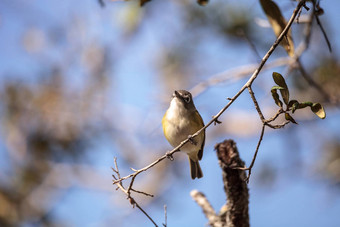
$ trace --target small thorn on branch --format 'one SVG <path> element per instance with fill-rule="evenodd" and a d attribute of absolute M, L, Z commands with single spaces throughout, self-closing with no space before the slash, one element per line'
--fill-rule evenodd
<path fill-rule="evenodd" d="M 135 200 L 131 197 L 128 197 L 130 203 L 133 207 L 134 208 L 135 208 L 135 204 L 136 204 Z"/>
<path fill-rule="evenodd" d="M 219 121 L 217 117 L 216 119 L 214 119 L 214 125 L 221 124 L 222 122 L 223 121 Z M 214 116 L 211 117 L 214 118 L 216 117 Z"/>
<path fill-rule="evenodd" d="M 166 151 L 166 157 L 171 161 L 173 161 L 174 160 L 173 155 L 172 153 L 168 151 L 167 153 Z"/>
<path fill-rule="evenodd" d="M 304 2 L 303 6 L 308 12 L 310 9 Z"/>

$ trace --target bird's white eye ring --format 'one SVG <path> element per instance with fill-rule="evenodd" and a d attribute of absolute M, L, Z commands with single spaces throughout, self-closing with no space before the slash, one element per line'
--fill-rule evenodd
<path fill-rule="evenodd" d="M 183 98 L 186 103 L 189 103 L 190 101 L 190 97 L 188 96 Z"/>

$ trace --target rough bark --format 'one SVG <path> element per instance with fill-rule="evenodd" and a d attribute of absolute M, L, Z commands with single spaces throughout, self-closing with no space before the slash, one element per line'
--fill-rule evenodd
<path fill-rule="evenodd" d="M 226 205 L 222 209 L 225 211 L 220 212 L 221 220 L 226 224 L 222 226 L 231 227 L 249 227 L 249 216 L 248 212 L 249 194 L 247 184 L 245 181 L 246 175 L 245 171 L 243 170 L 234 169 L 234 167 L 244 167 L 244 162 L 240 159 L 236 144 L 233 140 L 226 140 L 214 146 L 217 152 L 219 163 L 222 170 L 222 174 L 227 201 Z"/>
<path fill-rule="evenodd" d="M 220 166 L 222 170 L 222 174 L 227 201 L 218 214 L 214 210 L 205 195 L 197 190 L 193 190 L 191 193 L 192 197 L 202 209 L 205 215 L 209 221 L 209 225 L 213 227 L 249 227 L 249 217 L 248 210 L 249 196 L 247 184 L 245 180 L 247 178 L 244 170 L 235 169 L 235 167 L 244 167 L 244 162 L 240 159 L 236 144 L 233 140 L 226 140 L 218 144 L 215 147 Z"/>

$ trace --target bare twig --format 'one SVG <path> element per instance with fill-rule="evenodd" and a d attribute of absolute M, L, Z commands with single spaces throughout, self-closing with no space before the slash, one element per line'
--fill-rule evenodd
<path fill-rule="evenodd" d="M 155 227 L 159 227 L 158 226 L 152 218 L 139 206 L 139 204 L 134 201 L 135 204 L 137 208 L 141 210 L 144 214 L 144 215 L 148 217 L 149 220 L 153 223 Z"/>
<path fill-rule="evenodd" d="M 127 191 L 124 187 L 122 183 L 122 181 L 118 181 L 116 184 L 121 191 L 125 193 L 127 195 L 127 199 L 129 199 L 130 203 L 133 207 L 137 207 L 154 225 L 155 227 L 159 227 L 158 226 L 155 222 L 147 213 L 136 201 L 131 195 L 130 191 L 132 190 L 130 186 L 128 190 Z M 120 175 L 117 162 L 117 158 L 114 158 L 114 160 L 115 168 L 112 168 L 112 169 L 117 176 L 119 180 L 120 179 Z M 115 180 L 117 180 L 116 176 L 114 175 L 112 175 Z M 131 184 L 130 185 L 131 187 Z"/>
<path fill-rule="evenodd" d="M 266 120 L 265 121 L 264 123 L 268 124 L 273 121 L 277 119 L 277 117 L 283 113 L 284 112 L 282 107 L 280 107 L 277 112 L 274 116 Z"/>
<path fill-rule="evenodd" d="M 250 95 L 252 99 L 256 109 L 260 118 L 263 123 L 266 121 L 263 115 L 258 103 L 256 99 L 253 91 L 250 85 L 248 88 L 248 90 Z"/>
<path fill-rule="evenodd" d="M 304 68 L 300 60 L 298 58 L 296 61 L 298 65 L 299 71 L 300 71 L 302 76 L 308 83 L 310 85 L 316 89 L 324 98 L 327 102 L 335 104 L 339 102 L 337 99 L 338 98 L 333 97 L 321 86 L 309 75 L 308 74 Z"/>
<path fill-rule="evenodd" d="M 259 148 L 263 138 L 266 124 L 263 124 L 260 136 L 255 152 L 251 163 L 249 167 L 235 167 L 235 169 L 243 170 L 247 170 L 248 172 L 248 174 L 245 180 L 248 184 L 249 182 L 249 181 L 252 169 L 255 163 L 256 158 L 258 153 Z"/>
<path fill-rule="evenodd" d="M 167 227 L 167 207 L 168 206 L 164 205 L 164 217 L 165 215 L 164 219 L 165 217 L 165 222 L 163 224 L 164 227 Z"/>
<path fill-rule="evenodd" d="M 254 165 L 257 155 L 260 145 L 262 141 L 265 129 L 265 124 L 263 124 L 263 125 L 260 136 L 256 149 L 253 159 L 248 169 L 248 175 L 246 180 L 248 183 L 251 173 L 251 171 Z"/>
<path fill-rule="evenodd" d="M 257 101 L 254 93 L 250 85 L 248 88 L 248 90 L 250 95 L 252 99 L 259 116 L 262 122 L 262 128 L 260 136 L 254 155 L 251 163 L 249 167 L 237 167 L 237 169 L 246 170 L 248 170 L 248 174 L 246 180 L 247 183 L 249 183 L 250 175 L 256 159 L 260 145 L 263 139 L 265 128 L 267 126 L 271 128 L 276 129 L 284 127 L 287 124 L 291 122 L 287 121 L 279 125 L 273 125 L 269 123 L 273 121 L 278 117 L 278 116 L 285 112 L 282 107 L 280 107 L 276 114 L 271 118 L 266 120 Z"/>
<path fill-rule="evenodd" d="M 122 185 L 121 182 L 116 185 L 129 197 L 126 199 L 129 199 L 130 203 L 133 207 L 137 207 L 140 211 L 142 211 L 147 218 L 153 223 L 155 227 L 159 227 L 158 226 L 155 222 L 141 206 L 136 202 L 134 198 L 132 198 L 130 194 L 127 191 Z"/>
<path fill-rule="evenodd" d="M 154 195 L 141 191 L 136 190 L 132 188 L 130 190 L 137 193 L 145 195 L 145 196 L 154 197 Z"/>
<path fill-rule="evenodd" d="M 331 44 L 325 31 L 322 24 L 321 23 L 321 22 L 318 15 L 316 14 L 314 14 L 317 22 L 320 28 L 320 31 L 321 29 L 323 35 L 325 39 L 330 52 L 332 52 L 332 49 Z"/>
<path fill-rule="evenodd" d="M 256 99 L 253 91 L 251 87 L 251 83 L 249 83 L 247 87 L 256 109 L 261 120 L 263 124 L 260 137 L 251 163 L 249 167 L 237 167 L 237 169 L 248 170 L 248 175 L 245 181 L 249 182 L 250 177 L 252 168 L 255 162 L 256 158 L 261 142 L 263 138 L 265 127 L 267 126 L 274 129 L 283 128 L 287 124 L 291 122 L 287 121 L 281 124 L 275 125 L 270 124 L 270 122 L 274 121 L 278 116 L 285 112 L 282 108 L 279 109 L 275 116 L 267 120 L 266 120 Z M 299 52 L 295 53 L 294 59 L 296 63 L 297 63 L 302 75 L 308 83 L 314 87 L 323 95 L 325 99 L 331 102 L 335 103 L 336 99 L 332 97 L 318 84 L 310 77 L 308 76 L 301 63 L 299 57 L 304 51 L 308 47 L 310 39 L 311 34 L 311 30 L 313 18 L 315 16 L 318 22 L 318 18 L 315 12 L 315 5 L 313 2 L 313 10 L 311 14 L 310 19 L 306 29 L 306 34 L 304 42 L 300 45 Z M 301 7 L 294 12 L 298 12 L 298 16 L 301 12 Z M 328 40 L 325 34 L 324 35 L 329 46 L 330 47 Z M 321 24 L 319 24 L 322 31 L 324 32 Z M 302 1 L 299 3 L 306 7 Z"/>
<path fill-rule="evenodd" d="M 298 47 L 294 57 L 294 61 L 302 76 L 307 82 L 310 86 L 314 87 L 324 98 L 324 99 L 330 103 L 335 104 L 339 103 L 340 101 L 340 100 L 333 96 L 332 96 L 309 75 L 308 74 L 304 68 L 299 58 L 302 54 L 309 46 L 312 30 L 313 18 L 315 17 L 318 24 L 326 40 L 328 46 L 331 52 L 331 46 L 327 36 L 319 19 L 317 14 L 315 12 L 315 7 L 317 7 L 313 1 L 312 0 L 313 4 L 312 11 L 310 14 L 309 20 L 306 27 L 305 32 L 305 38 Z"/>
<path fill-rule="evenodd" d="M 149 169 L 160 162 L 165 159 L 169 156 L 171 156 L 176 152 L 178 152 L 181 147 L 186 143 L 190 140 L 189 139 L 185 139 L 187 140 L 182 141 L 180 145 L 179 145 L 175 148 L 169 152 L 168 152 L 164 155 L 159 158 L 158 159 L 147 166 L 141 169 L 133 171 L 135 172 L 131 174 L 124 177 L 120 177 L 116 180 L 113 181 L 113 184 L 116 184 L 120 182 L 129 178 L 134 177 L 134 178 L 141 173 Z M 199 133 L 195 133 L 192 137 L 196 136 L 196 134 L 198 135 Z M 199 132 L 201 132 L 200 130 Z"/>

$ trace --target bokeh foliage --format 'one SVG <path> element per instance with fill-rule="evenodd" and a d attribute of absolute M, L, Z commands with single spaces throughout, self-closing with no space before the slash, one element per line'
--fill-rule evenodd
<path fill-rule="evenodd" d="M 43 226 L 53 226 L 57 223 L 67 223 L 67 220 L 57 220 L 53 212 L 63 194 L 70 190 L 77 179 L 102 177 L 98 174 L 91 175 L 84 166 L 92 166 L 91 154 L 101 155 L 100 142 L 102 138 L 126 168 L 147 163 L 161 150 L 166 151 L 163 135 L 144 132 L 160 121 L 162 112 L 167 103 L 162 97 L 169 96 L 175 87 L 189 88 L 220 70 L 234 65 L 237 57 L 230 57 L 229 52 L 234 52 L 236 56 L 245 56 L 235 64 L 257 61 L 275 39 L 272 29 L 259 26 L 255 19 L 259 17 L 265 18 L 257 1 L 217 1 L 202 7 L 189 0 L 179 1 L 150 1 L 142 8 L 135 2 L 108 2 L 103 10 L 94 1 L 90 3 L 90 9 L 84 10 L 75 3 L 65 6 L 70 12 L 64 20 L 58 17 L 59 10 L 50 17 L 41 11 L 39 5 L 50 6 L 41 2 L 29 3 L 4 1 L 1 8 L 16 12 L 15 22 L 22 26 L 14 35 L 19 39 L 10 61 L 27 62 L 20 60 L 25 56 L 30 59 L 19 73 L 12 67 L 1 70 L 0 103 L 1 119 L 0 212 L 0 226 L 36 225 Z M 126 62 L 138 51 L 145 52 L 146 62 L 143 58 L 137 59 L 157 76 L 152 86 L 159 87 L 149 98 L 162 108 L 151 109 L 157 113 L 144 125 L 137 124 L 148 114 L 126 107 L 126 103 L 121 98 L 124 88 L 120 83 L 118 65 L 127 64 L 129 69 L 137 67 Z M 313 55 L 314 59 L 318 64 L 305 64 L 311 76 L 332 95 L 339 96 L 340 78 L 340 62 L 336 53 L 332 55 Z M 316 171 L 337 186 L 340 181 L 338 131 L 328 131 L 329 135 L 322 141 L 324 152 L 320 152 Z M 149 192 L 158 194 L 158 198 L 172 187 L 173 179 L 185 177 L 178 169 L 179 163 L 164 163 L 137 185 Z M 310 87 L 296 71 L 289 78 L 289 88 L 296 100 L 311 100 L 322 103 L 335 114 L 339 111 L 321 98 L 316 90 Z M 8 28 L 6 22 L 14 16 L 0 11 L 4 25 L 0 29 L 3 35 Z M 274 166 L 264 166 L 258 173 L 273 176 L 265 172 L 277 172 Z M 223 128 L 211 132 L 218 138 L 221 131 L 233 137 L 234 133 Z M 263 99 L 270 96 L 270 87 L 260 86 Z M 324 49 L 317 40 L 312 39 L 311 46 L 320 52 Z M 147 50 L 150 46 L 150 32 L 157 41 L 152 50 Z M 140 149 L 152 151 L 141 157 L 137 157 Z M 24 20 L 35 16 L 39 18 L 27 25 Z M 281 10 L 288 13 L 294 7 L 285 5 Z M 79 181 L 77 187 L 89 187 L 88 183 Z M 102 186 L 92 184 L 91 187 L 107 192 Z M 288 55 L 280 50 L 273 58 Z M 204 116 L 215 114 L 202 109 Z M 301 115 L 298 122 L 310 119 Z M 271 101 L 267 108 L 277 108 Z M 127 74 L 125 80 L 135 83 Z M 99 181 L 111 187 L 111 182 Z M 221 96 L 225 99 L 227 94 L 221 91 Z M 240 125 L 235 131 L 245 129 Z M 318 28 L 315 23 L 313 27 L 317 32 Z M 38 20 L 46 20 L 44 25 Z M 2 59 L 8 57 L 0 53 Z M 135 93 L 133 89 L 125 92 Z M 95 27 L 101 27 L 100 33 Z M 144 77 L 142 71 L 138 77 Z M 151 182 L 158 182 L 157 187 Z"/>

